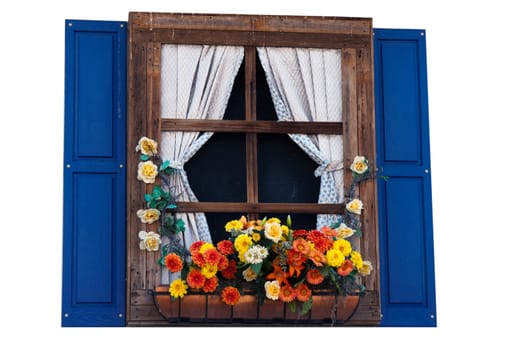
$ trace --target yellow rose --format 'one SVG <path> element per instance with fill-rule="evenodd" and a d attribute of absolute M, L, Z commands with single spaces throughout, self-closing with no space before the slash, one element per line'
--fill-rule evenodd
<path fill-rule="evenodd" d="M 160 216 L 160 211 L 156 209 L 141 209 L 137 211 L 137 215 L 140 219 L 142 223 L 145 223 L 150 224 L 158 220 Z"/>
<path fill-rule="evenodd" d="M 265 232 L 265 237 L 269 239 L 274 242 L 278 242 L 281 238 L 283 233 L 282 230 L 281 226 L 279 222 L 267 222 L 265 225 L 264 234 Z"/>
<path fill-rule="evenodd" d="M 353 161 L 350 168 L 352 171 L 358 174 L 361 174 L 365 173 L 368 169 L 367 161 L 365 157 L 363 156 L 356 156 Z"/>
<path fill-rule="evenodd" d="M 355 230 L 354 230 L 343 223 L 341 223 L 339 227 L 336 229 L 337 235 L 337 237 L 341 239 L 351 237 L 355 232 Z"/>
<path fill-rule="evenodd" d="M 151 161 L 148 161 L 144 162 L 139 162 L 138 167 L 138 172 L 137 179 L 145 182 L 146 183 L 154 183 L 156 177 L 158 173 L 157 166 Z"/>
<path fill-rule="evenodd" d="M 346 208 L 348 211 L 355 214 L 360 215 L 363 208 L 363 203 L 361 200 L 357 199 L 353 199 L 353 200 L 348 203 L 347 202 Z"/>
<path fill-rule="evenodd" d="M 362 266 L 361 268 L 358 268 L 358 272 L 363 276 L 367 276 L 370 275 L 370 274 L 373 269 L 373 267 L 370 261 L 363 261 Z"/>
<path fill-rule="evenodd" d="M 280 292 L 280 286 L 278 282 L 279 281 L 273 280 L 275 281 L 269 281 L 265 282 L 264 287 L 265 287 L 266 295 L 267 298 L 273 300 L 278 300 Z"/>
<path fill-rule="evenodd" d="M 143 154 L 151 156 L 157 154 L 157 146 L 158 146 L 157 142 L 151 139 L 146 137 L 142 137 L 139 141 L 137 146 L 136 147 L 136 151 L 140 151 Z"/>
<path fill-rule="evenodd" d="M 152 251 L 156 251 L 159 250 L 160 245 L 161 241 L 160 239 L 160 235 L 154 232 L 152 232 L 140 231 L 138 235 L 141 240 L 139 244 L 139 248 L 142 250 Z"/>

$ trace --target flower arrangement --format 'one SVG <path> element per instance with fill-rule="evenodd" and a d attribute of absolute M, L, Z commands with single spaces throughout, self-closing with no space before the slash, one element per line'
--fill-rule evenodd
<path fill-rule="evenodd" d="M 139 231 L 140 248 L 149 251 L 161 250 L 160 264 L 177 277 L 169 285 L 169 293 L 173 299 L 182 298 L 191 291 L 219 294 L 223 303 L 233 306 L 237 304 L 242 294 L 253 293 L 259 297 L 259 302 L 283 302 L 288 304 L 293 312 L 307 313 L 312 307 L 312 294 L 317 290 L 331 290 L 340 295 L 349 295 L 364 292 L 365 288 L 361 282 L 362 278 L 370 274 L 373 268 L 370 262 L 362 258 L 360 253 L 352 246 L 351 238 L 361 236 L 360 216 L 363 209 L 363 202 L 354 196 L 355 184 L 370 177 L 366 157 L 356 156 L 351 167 L 353 179 L 344 219 L 331 227 L 310 230 L 293 228 L 290 215 L 284 221 L 275 217 L 258 220 L 249 220 L 244 216 L 225 223 L 225 231 L 229 234 L 229 238 L 216 243 L 198 241 L 185 248 L 180 237 L 185 225 L 180 219 L 175 219 L 172 213 L 176 206 L 171 194 L 171 189 L 154 184 L 158 175 L 171 175 L 174 170 L 167 161 L 161 161 L 157 155 L 157 142 L 144 137 L 139 140 L 137 148 L 141 153 L 137 179 L 153 185 L 152 192 L 144 196 L 147 208 L 137 211 L 138 218 L 147 225 L 160 220 L 159 233 Z M 161 244 L 161 236 L 168 237 L 167 243 Z"/>

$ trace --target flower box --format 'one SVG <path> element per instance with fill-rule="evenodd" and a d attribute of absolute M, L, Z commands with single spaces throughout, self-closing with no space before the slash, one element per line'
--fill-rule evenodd
<path fill-rule="evenodd" d="M 204 324 L 208 323 L 221 324 L 266 324 L 270 323 L 279 325 L 290 324 L 343 324 L 351 318 L 357 308 L 360 299 L 360 295 L 338 295 L 331 291 L 324 290 L 314 291 L 312 309 L 302 316 L 297 309 L 294 313 L 287 303 L 265 299 L 261 304 L 255 295 L 248 293 L 243 294 L 237 304 L 233 306 L 225 305 L 217 294 L 209 294 L 191 290 L 182 298 L 173 299 L 169 293 L 167 285 L 161 285 L 154 290 L 150 290 L 159 313 L 170 323 L 191 324 Z"/>

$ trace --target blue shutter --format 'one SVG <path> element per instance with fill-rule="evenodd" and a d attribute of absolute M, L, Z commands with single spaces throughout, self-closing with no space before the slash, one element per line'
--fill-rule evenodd
<path fill-rule="evenodd" d="M 125 247 L 126 149 L 126 22 L 119 22 L 66 20 L 65 25 L 65 112 L 64 158 L 63 257 L 62 326 L 125 326 L 125 271 L 126 251 Z"/>
<path fill-rule="evenodd" d="M 374 29 L 374 48 L 377 154 L 377 166 L 389 180 L 378 180 L 378 203 L 381 268 L 380 275 L 382 326 L 436 326 L 436 310 L 432 220 L 429 136 L 427 91 L 425 30 L 404 30 Z"/>

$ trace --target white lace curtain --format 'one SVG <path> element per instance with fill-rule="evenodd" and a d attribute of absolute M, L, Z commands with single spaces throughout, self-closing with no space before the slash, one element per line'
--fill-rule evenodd
<path fill-rule="evenodd" d="M 340 50 L 291 48 L 262 47 L 257 49 L 260 60 L 264 69 L 279 121 L 303 121 L 318 122 L 325 121 L 342 122 L 341 77 L 341 59 Z M 343 142 L 342 135 L 317 135 L 289 134 L 293 141 L 319 165 L 315 172 L 315 176 L 321 177 L 318 203 L 342 203 L 344 199 L 342 162 L 343 158 Z M 317 227 L 329 226 L 341 219 L 339 215 L 320 214 L 317 218 Z"/>
<path fill-rule="evenodd" d="M 161 118 L 192 119 L 222 119 L 227 105 L 234 81 L 243 59 L 244 51 L 243 47 L 223 46 L 189 45 L 162 45 L 161 54 Z M 162 159 L 168 159 L 176 170 L 169 185 L 177 190 L 176 197 L 177 201 L 198 201 L 190 186 L 184 167 L 185 163 L 211 138 L 213 132 L 163 132 L 161 136 L 160 149 Z M 197 240 L 212 241 L 207 222 L 204 213 L 177 213 L 177 216 L 183 219 L 186 225 L 186 229 L 184 237 L 186 246 Z"/>

